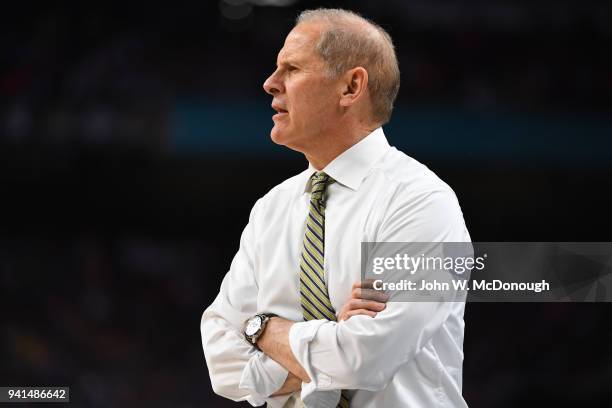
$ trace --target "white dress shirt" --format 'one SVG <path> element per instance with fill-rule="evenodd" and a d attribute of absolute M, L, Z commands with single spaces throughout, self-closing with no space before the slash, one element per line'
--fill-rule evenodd
<path fill-rule="evenodd" d="M 313 381 L 302 384 L 301 399 L 307 407 L 335 407 L 341 389 L 350 390 L 351 407 L 467 407 L 461 393 L 463 352 L 464 302 L 391 302 L 376 317 L 356 316 L 341 322 L 322 320 L 303 321 L 300 303 L 299 261 L 310 197 L 310 177 L 316 170 L 309 169 L 281 183 L 256 202 L 240 241 L 240 246 L 215 300 L 204 312 L 201 324 L 203 346 L 213 388 L 216 393 L 237 401 L 246 400 L 256 407 L 267 401 L 269 407 L 282 407 L 290 396 L 268 397 L 282 386 L 287 376 L 287 370 L 248 343 L 242 335 L 245 320 L 259 312 L 270 312 L 299 323 L 292 325 L 289 336 L 291 350 Z M 425 166 L 389 145 L 382 130 L 379 128 L 334 159 L 323 171 L 337 181 L 328 187 L 325 215 L 325 277 L 331 302 L 337 312 L 349 298 L 352 284 L 360 278 L 360 242 L 466 242 L 470 240 L 456 196 L 450 187 Z"/>

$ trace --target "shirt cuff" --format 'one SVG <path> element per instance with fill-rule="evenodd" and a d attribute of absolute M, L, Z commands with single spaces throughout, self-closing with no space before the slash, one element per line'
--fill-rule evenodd
<path fill-rule="evenodd" d="M 302 388 L 301 397 L 305 404 L 308 400 L 310 395 L 319 390 L 329 388 L 332 382 L 331 377 L 321 372 L 315 372 L 310 363 L 309 346 L 316 335 L 319 329 L 323 324 L 330 323 L 328 320 L 310 320 L 312 321 L 294 323 L 291 327 L 289 333 L 289 341 L 291 349 L 295 357 L 310 377 L 311 383 L 302 383 Z M 329 398 L 329 393 L 315 393 L 318 394 L 326 394 Z"/>
<path fill-rule="evenodd" d="M 271 394 L 279 390 L 283 385 L 288 375 L 288 371 L 274 360 L 261 352 L 258 352 L 253 355 L 248 362 L 243 371 L 239 385 L 239 389 L 244 389 L 250 391 L 250 396 L 246 399 L 252 406 L 259 406 L 264 404 Z"/>

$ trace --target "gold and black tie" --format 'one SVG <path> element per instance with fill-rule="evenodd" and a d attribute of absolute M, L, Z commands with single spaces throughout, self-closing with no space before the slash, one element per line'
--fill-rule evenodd
<path fill-rule="evenodd" d="M 309 207 L 309 213 L 306 221 L 305 230 L 300 260 L 300 298 L 304 321 L 323 319 L 336 321 L 335 311 L 330 301 L 324 275 L 324 266 L 325 248 L 324 244 L 325 234 L 325 200 L 327 187 L 335 181 L 329 176 L 323 172 L 317 172 L 311 178 L 311 195 Z M 343 389 L 338 407 L 349 408 L 349 401 Z"/>

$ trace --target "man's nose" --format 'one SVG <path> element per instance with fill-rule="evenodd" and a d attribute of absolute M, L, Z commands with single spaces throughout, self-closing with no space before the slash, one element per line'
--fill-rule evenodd
<path fill-rule="evenodd" d="M 282 91 L 282 85 L 278 79 L 276 75 L 276 71 L 270 75 L 264 83 L 263 86 L 264 90 L 269 94 L 274 96 Z"/>

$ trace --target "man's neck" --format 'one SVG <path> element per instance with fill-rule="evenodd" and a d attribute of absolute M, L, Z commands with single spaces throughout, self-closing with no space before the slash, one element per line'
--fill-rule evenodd
<path fill-rule="evenodd" d="M 371 129 L 360 129 L 354 132 L 349 137 L 345 134 L 341 137 L 333 137 L 313 152 L 308 152 L 304 153 L 308 161 L 312 167 L 319 171 L 323 169 L 336 158 L 350 148 L 362 140 L 375 130 L 378 126 Z"/>

